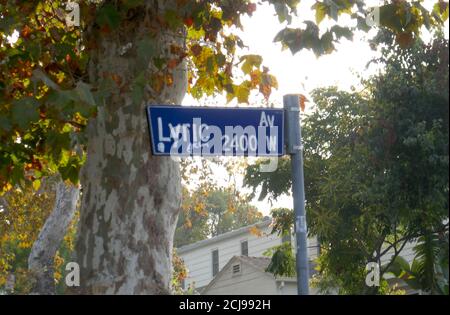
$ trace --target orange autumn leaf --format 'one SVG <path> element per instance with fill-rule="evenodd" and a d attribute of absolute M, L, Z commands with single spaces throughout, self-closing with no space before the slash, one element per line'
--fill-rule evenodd
<path fill-rule="evenodd" d="M 114 74 L 111 74 L 111 79 L 119 86 L 121 86 L 122 82 L 122 79 L 120 75 L 116 74 L 112 73 Z"/>
<path fill-rule="evenodd" d="M 411 46 L 414 42 L 413 32 L 405 32 L 403 33 L 401 33 L 396 36 L 396 41 L 399 45 L 402 48 L 406 48 L 411 47 Z"/>
<path fill-rule="evenodd" d="M 169 74 L 166 74 L 165 78 L 165 82 L 167 86 L 172 86 L 174 81 L 173 80 L 173 75 L 171 73 L 167 73 Z"/>
<path fill-rule="evenodd" d="M 26 25 L 22 28 L 21 32 L 21 36 L 26 39 L 29 37 L 32 31 L 32 29 L 27 25 Z"/>
<path fill-rule="evenodd" d="M 178 60 L 174 59 L 172 59 L 168 61 L 167 66 L 170 69 L 174 69 L 178 64 L 179 63 Z"/>
<path fill-rule="evenodd" d="M 304 112 L 305 110 L 306 105 L 305 104 L 306 102 L 310 102 L 309 101 L 303 94 L 298 94 L 299 98 L 299 105 L 302 111 Z"/>
<path fill-rule="evenodd" d="M 184 19 L 184 23 L 187 27 L 191 27 L 192 26 L 194 21 L 193 20 L 191 17 L 186 18 Z"/>
<path fill-rule="evenodd" d="M 249 228 L 249 230 L 250 234 L 254 235 L 258 237 L 261 237 L 263 234 L 261 230 L 257 227 L 255 226 L 253 226 Z"/>
<path fill-rule="evenodd" d="M 267 85 L 261 84 L 259 88 L 259 90 L 263 95 L 266 100 L 268 100 L 270 96 L 271 92 L 271 88 L 270 85 Z"/>
<path fill-rule="evenodd" d="M 229 213 L 234 213 L 236 211 L 236 207 L 234 203 L 232 202 L 234 201 L 229 201 L 228 204 L 228 209 L 227 209 Z"/>

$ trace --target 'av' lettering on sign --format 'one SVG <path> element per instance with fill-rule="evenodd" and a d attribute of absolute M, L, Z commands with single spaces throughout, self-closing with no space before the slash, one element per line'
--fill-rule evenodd
<path fill-rule="evenodd" d="M 194 107 L 159 105 L 151 105 L 146 108 L 150 129 L 151 142 L 153 155 L 190 156 L 280 156 L 284 154 L 284 128 L 283 124 L 284 114 L 283 109 L 263 108 L 228 108 L 206 107 Z"/>

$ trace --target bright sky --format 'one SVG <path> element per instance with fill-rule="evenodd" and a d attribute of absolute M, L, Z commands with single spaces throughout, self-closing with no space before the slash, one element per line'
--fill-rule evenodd
<path fill-rule="evenodd" d="M 343 39 L 340 44 L 336 45 L 337 51 L 331 54 L 318 58 L 311 52 L 303 50 L 293 56 L 289 50 L 281 51 L 281 44 L 273 42 L 273 38 L 284 26 L 279 23 L 272 6 L 266 5 L 259 5 L 252 17 L 246 17 L 242 19 L 244 30 L 240 35 L 244 42 L 250 48 L 242 54 L 257 54 L 263 56 L 263 64 L 269 68 L 271 73 L 276 76 L 279 84 L 279 89 L 272 94 L 271 101 L 281 108 L 283 95 L 291 93 L 302 93 L 308 96 L 309 92 L 316 88 L 335 85 L 342 89 L 349 90 L 351 86 L 358 86 L 359 82 L 358 75 L 368 76 L 377 69 L 366 69 L 366 65 L 377 53 L 371 50 L 365 37 L 374 35 L 377 30 L 370 31 L 368 35 L 362 32 L 355 34 L 353 42 Z M 292 208 L 293 202 L 291 196 L 283 196 L 271 206 L 267 200 L 260 202 L 254 199 L 253 203 L 265 215 L 269 214 L 271 208 L 280 207 Z M 298 9 L 298 18 L 294 18 L 292 27 L 301 26 L 301 21 L 308 20 L 315 20 L 314 13 L 310 8 L 315 1 L 309 0 L 303 0 Z M 222 106 L 226 106 L 225 99 L 220 97 L 211 102 L 207 100 L 202 104 L 188 96 L 182 102 L 186 105 L 205 105 L 223 102 Z M 227 186 L 227 177 L 225 172 L 218 171 L 218 181 Z M 352 25 L 348 17 L 339 18 L 340 25 Z M 370 0 L 365 2 L 370 6 L 380 5 L 382 1 Z M 424 1 L 426 9 L 431 9 L 435 1 Z M 324 20 L 320 26 L 324 29 L 331 21 Z M 255 98 L 249 102 L 258 102 L 261 98 Z M 448 21 L 446 27 L 446 36 L 448 39 Z M 237 183 L 242 182 L 242 178 L 237 178 Z M 424 38 L 430 37 L 425 33 Z M 310 108 L 314 105 L 309 103 Z"/>
<path fill-rule="evenodd" d="M 245 30 L 239 34 L 249 49 L 240 53 L 245 54 L 257 54 L 263 56 L 263 64 L 270 69 L 270 73 L 276 76 L 279 84 L 279 89 L 273 92 L 270 99 L 277 107 L 281 107 L 283 95 L 291 93 L 308 95 L 315 88 L 335 85 L 341 89 L 348 90 L 353 86 L 358 86 L 359 82 L 358 75 L 367 76 L 373 73 L 376 69 L 366 69 L 367 62 L 377 55 L 368 45 L 366 38 L 375 34 L 376 29 L 366 34 L 362 32 L 355 34 L 353 41 L 342 39 L 341 43 L 336 46 L 337 50 L 331 54 L 317 58 L 312 52 L 303 50 L 293 56 L 289 50 L 281 51 L 281 44 L 273 42 L 273 37 L 286 25 L 280 25 L 274 11 L 273 7 L 267 4 L 259 5 L 252 17 L 245 17 L 241 20 Z M 300 27 L 305 20 L 315 20 L 314 13 L 310 8 L 316 1 L 308 0 L 302 0 L 298 8 L 298 17 L 294 17 L 291 27 Z M 255 199 L 253 202 L 266 216 L 272 207 L 285 207 L 292 208 L 292 197 L 283 195 L 273 206 L 266 200 L 259 202 Z M 182 105 L 226 105 L 225 98 L 221 96 L 200 101 L 194 100 L 190 95 L 186 95 Z M 220 185 L 228 185 L 228 176 L 224 170 L 218 170 L 217 179 Z M 351 26 L 353 22 L 345 15 L 339 18 L 339 24 L 345 26 Z M 251 105 L 262 105 L 261 97 L 252 96 Z M 425 0 L 422 5 L 430 10 L 436 0 Z M 369 6 L 381 5 L 383 1 L 375 0 L 369 0 L 365 2 Z M 321 29 L 325 29 L 334 22 L 325 20 L 321 24 Z M 8 39 L 12 42 L 17 41 L 18 31 Z M 242 185 L 242 177 L 236 177 L 238 186 Z M 445 27 L 445 35 L 448 39 L 448 20 Z M 425 40 L 430 37 L 425 30 L 422 35 Z M 306 108 L 310 110 L 313 104 L 309 103 Z M 228 106 L 235 106 L 235 103 Z"/>
<path fill-rule="evenodd" d="M 272 99 L 276 102 L 281 102 L 283 94 L 307 92 L 320 86 L 338 85 L 343 88 L 348 88 L 357 81 L 351 70 L 362 71 L 368 61 L 374 54 L 366 43 L 357 38 L 352 42 L 345 40 L 335 53 L 317 58 L 312 52 L 304 50 L 293 56 L 289 50 L 281 51 L 281 43 L 273 43 L 273 39 L 282 28 L 274 14 L 274 9 L 268 5 L 259 6 L 253 17 L 243 19 L 244 31 L 241 35 L 244 41 L 249 47 L 250 53 L 262 55 L 264 63 L 277 78 L 279 85 L 279 90 L 274 93 Z M 310 8 L 312 1 L 302 1 L 299 7 L 299 21 L 310 20 L 315 20 L 313 12 Z M 293 22 L 294 27 L 300 27 L 301 24 Z M 323 25 L 328 24 L 324 20 Z"/>

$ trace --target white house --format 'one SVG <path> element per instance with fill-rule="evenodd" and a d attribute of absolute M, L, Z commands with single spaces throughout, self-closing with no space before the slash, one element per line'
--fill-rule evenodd
<path fill-rule="evenodd" d="M 290 294 L 296 291 L 296 280 L 292 278 L 277 278 L 264 270 L 271 260 L 263 255 L 267 250 L 290 240 L 285 239 L 275 234 L 271 234 L 271 225 L 272 219 L 267 217 L 265 221 L 222 234 L 218 236 L 178 248 L 177 252 L 184 262 L 188 270 L 188 275 L 183 285 L 185 288 L 192 284 L 200 293 L 209 294 L 255 294 L 262 290 L 268 294 Z M 319 254 L 319 248 L 316 238 L 309 238 L 308 243 L 308 252 L 309 258 L 312 262 Z M 411 242 L 404 247 L 400 255 L 411 263 L 414 256 L 413 249 L 415 242 Z M 393 249 L 381 258 L 381 265 L 385 264 L 393 253 Z M 233 268 L 239 268 L 232 265 L 240 263 L 242 268 L 239 275 L 233 275 Z M 264 282 L 267 287 L 258 286 Z M 393 276 L 385 275 L 387 279 Z M 224 287 L 221 292 L 218 287 Z M 235 288 L 229 292 L 228 288 Z M 280 286 L 285 289 L 280 291 Z M 249 282 L 244 284 L 243 280 Z M 314 294 L 313 289 L 310 294 Z M 261 279 L 252 279 L 257 277 Z"/>
<path fill-rule="evenodd" d="M 276 277 L 272 274 L 266 271 L 271 259 L 267 257 L 234 256 L 214 278 L 201 292 L 205 295 L 297 295 L 297 282 L 295 278 L 281 277 Z M 316 294 L 315 290 L 312 290 L 311 294 Z M 314 269 L 310 268 L 311 274 Z"/>
<path fill-rule="evenodd" d="M 294 277 L 283 277 L 275 276 L 266 270 L 270 263 L 271 259 L 267 257 L 234 256 L 202 291 L 202 295 L 297 295 L 297 279 Z M 392 286 L 396 285 L 401 289 L 405 290 L 407 295 L 421 293 L 410 288 L 402 280 L 391 278 L 387 282 Z M 310 294 L 315 295 L 319 294 L 318 289 L 310 287 Z M 312 276 L 315 272 L 312 262 L 310 268 L 310 276 Z M 332 290 L 327 294 L 337 294 L 337 290 Z"/>
<path fill-rule="evenodd" d="M 214 277 L 220 272 L 233 256 L 240 256 L 263 257 L 263 253 L 273 247 L 281 244 L 289 239 L 285 239 L 275 234 L 271 234 L 271 218 L 267 218 L 262 222 L 222 234 L 218 236 L 178 248 L 177 253 L 183 259 L 188 271 L 188 276 L 185 280 L 184 286 L 186 287 L 192 284 L 200 293 L 202 288 L 209 284 Z M 311 260 L 316 258 L 318 253 L 317 240 L 314 238 L 309 240 L 308 245 L 309 250 L 308 253 Z"/>

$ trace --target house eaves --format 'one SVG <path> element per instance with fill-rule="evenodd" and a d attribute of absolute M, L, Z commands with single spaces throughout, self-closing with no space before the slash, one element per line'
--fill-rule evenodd
<path fill-rule="evenodd" d="M 177 254 L 182 254 L 192 250 L 224 240 L 249 232 L 250 229 L 255 227 L 258 228 L 262 228 L 267 226 L 271 224 L 272 220 L 273 219 L 269 218 L 264 221 L 240 228 L 205 240 L 199 241 L 195 243 L 183 246 L 176 249 Z"/>

